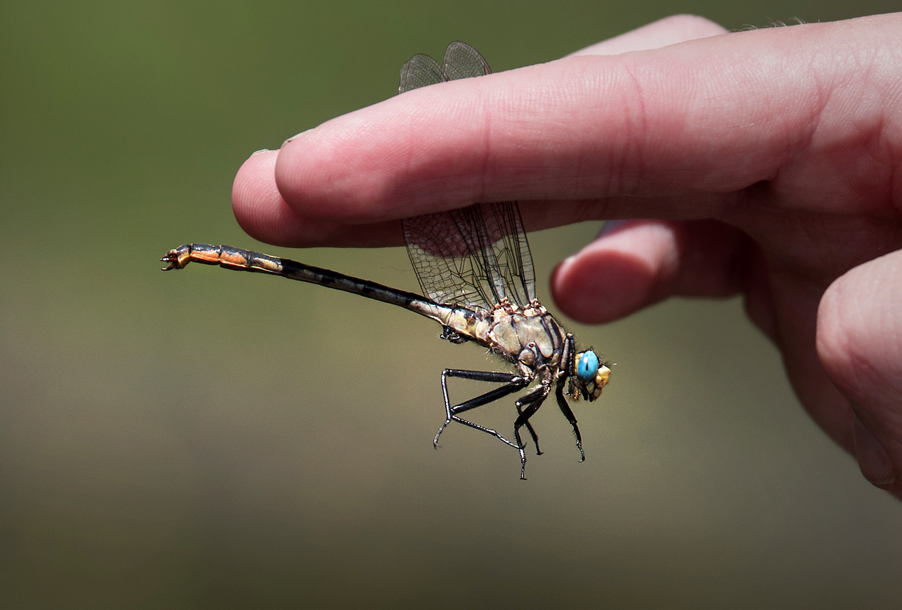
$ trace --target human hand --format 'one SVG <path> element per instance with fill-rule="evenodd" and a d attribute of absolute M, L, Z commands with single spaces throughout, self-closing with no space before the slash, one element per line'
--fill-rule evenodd
<path fill-rule="evenodd" d="M 778 345 L 795 390 L 809 413 L 832 438 L 856 456 L 865 478 L 902 498 L 902 312 L 902 220 L 902 13 L 846 21 L 725 34 L 722 28 L 701 18 L 682 16 L 663 20 L 554 62 L 420 89 L 332 120 L 285 143 L 280 150 L 253 155 L 238 172 L 232 196 L 237 219 L 249 234 L 266 242 L 288 246 L 376 246 L 401 244 L 400 218 L 486 201 L 519 200 L 526 227 L 533 230 L 591 219 L 614 219 L 600 237 L 557 267 L 551 287 L 561 311 L 582 322 L 599 323 L 619 318 L 669 296 L 722 297 L 742 292 L 751 320 Z"/>

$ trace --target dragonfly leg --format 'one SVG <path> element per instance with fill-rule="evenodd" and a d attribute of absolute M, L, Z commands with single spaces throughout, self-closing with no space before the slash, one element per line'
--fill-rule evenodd
<path fill-rule="evenodd" d="M 540 449 L 538 441 L 537 434 L 531 424 L 527 421 L 525 425 L 527 429 L 534 441 L 536 448 L 536 455 L 542 455 L 543 453 Z M 524 414 L 518 403 L 517 405 L 517 410 L 519 415 Z M 525 443 L 524 448 L 525 450 Z"/>
<path fill-rule="evenodd" d="M 462 418 L 459 414 L 478 407 L 486 405 L 523 388 L 530 381 L 523 377 L 508 373 L 447 369 L 442 372 L 442 386 L 446 416 L 445 420 L 438 430 L 434 438 L 434 447 L 438 448 L 438 440 L 445 428 L 453 421 L 466 425 L 494 436 L 506 444 L 519 449 L 519 447 L 505 438 L 494 429 L 488 428 Z M 452 407 L 448 396 L 447 377 L 452 377 L 486 382 L 505 383 L 505 385 Z"/>
<path fill-rule="evenodd" d="M 563 383 L 559 383 L 557 387 L 556 394 L 557 402 L 561 411 L 570 423 L 573 429 L 576 439 L 576 445 L 580 452 L 581 456 L 580 462 L 585 461 L 585 454 L 582 446 L 581 435 L 573 412 L 563 394 Z"/>
<path fill-rule="evenodd" d="M 538 442 L 529 420 L 538 410 L 547 396 L 549 390 L 544 386 L 540 386 L 528 395 L 517 401 L 517 409 L 520 414 L 515 422 L 514 429 L 516 439 L 521 460 L 521 480 L 526 480 L 525 473 L 525 469 L 526 457 L 523 443 L 520 436 L 519 429 L 525 425 L 532 435 L 536 443 L 538 450 Z M 521 410 L 525 404 L 526 408 Z"/>
<path fill-rule="evenodd" d="M 562 361 L 564 363 L 564 369 L 567 373 L 568 382 L 567 383 L 567 394 L 571 396 L 575 396 L 579 393 L 576 389 L 574 374 L 575 372 L 575 357 L 576 351 L 575 344 L 575 340 L 572 334 L 568 333 L 565 340 Z M 563 387 L 559 385 L 558 388 Z"/>
<path fill-rule="evenodd" d="M 547 394 L 541 387 L 516 402 L 515 405 L 520 416 L 523 416 L 523 407 L 529 404 L 535 400 L 543 399 Z M 543 453 L 540 449 L 537 434 L 528 419 L 524 423 L 524 424 L 532 437 L 536 446 L 536 455 L 542 455 Z"/>

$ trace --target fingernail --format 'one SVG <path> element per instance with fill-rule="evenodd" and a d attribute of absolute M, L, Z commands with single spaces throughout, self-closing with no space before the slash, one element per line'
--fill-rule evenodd
<path fill-rule="evenodd" d="M 259 149 L 261 150 L 254 151 L 251 156 L 253 156 L 266 153 L 271 151 L 268 149 Z"/>
<path fill-rule="evenodd" d="M 301 132 L 292 137 L 287 139 L 282 145 L 290 143 L 295 140 L 299 139 L 309 132 L 313 130 L 313 128 L 312 128 Z"/>
<path fill-rule="evenodd" d="M 863 476 L 874 485 L 885 486 L 894 484 L 898 480 L 892 463 L 887 453 L 880 443 L 858 418 L 856 414 L 854 426 L 855 448 L 856 456 Z"/>

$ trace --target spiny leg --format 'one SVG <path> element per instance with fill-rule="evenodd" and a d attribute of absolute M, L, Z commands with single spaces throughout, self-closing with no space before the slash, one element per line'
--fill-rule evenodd
<path fill-rule="evenodd" d="M 563 389 L 564 385 L 562 382 L 557 384 L 556 393 L 555 393 L 558 405 L 561 411 L 570 423 L 573 429 L 576 439 L 577 448 L 579 449 L 581 456 L 580 462 L 585 461 L 585 456 L 581 440 L 581 435 L 578 427 L 577 422 L 572 410 L 566 400 L 563 394 Z"/>
<path fill-rule="evenodd" d="M 564 347 L 564 351 L 562 357 L 563 368 L 567 373 L 567 382 L 568 394 L 572 396 L 576 396 L 578 392 L 575 385 L 575 368 L 576 364 L 575 359 L 576 351 L 575 344 L 575 340 L 572 334 L 568 333 L 565 340 Z M 557 383 L 559 388 L 563 388 L 562 380 Z"/>
<path fill-rule="evenodd" d="M 538 388 L 538 389 L 519 400 L 515 404 L 519 416 L 523 416 L 523 412 L 522 407 L 534 400 L 544 399 L 545 393 L 541 392 L 542 388 Z M 542 455 L 543 453 L 540 449 L 537 434 L 529 421 L 525 421 L 525 425 L 533 439 L 536 446 L 536 455 Z"/>
<path fill-rule="evenodd" d="M 526 480 L 525 473 L 525 469 L 526 457 L 523 444 L 518 430 L 525 424 L 530 430 L 529 418 L 536 413 L 546 397 L 550 389 L 545 386 L 541 386 L 517 402 L 517 408 L 520 414 L 515 422 L 514 429 L 521 461 L 521 480 Z M 524 405 L 528 405 L 525 410 L 520 411 Z"/>
<path fill-rule="evenodd" d="M 452 420 L 482 431 L 494 436 L 506 444 L 519 449 L 519 447 L 506 439 L 497 431 L 464 419 L 458 416 L 458 414 L 490 403 L 521 389 L 528 384 L 528 379 L 509 373 L 447 369 L 443 371 L 441 380 L 446 414 L 446 419 L 438 430 L 434 438 L 434 447 L 438 448 L 439 437 Z M 453 377 L 477 381 L 501 383 L 506 383 L 507 385 L 497 388 L 475 398 L 451 407 L 447 387 L 447 377 Z"/>

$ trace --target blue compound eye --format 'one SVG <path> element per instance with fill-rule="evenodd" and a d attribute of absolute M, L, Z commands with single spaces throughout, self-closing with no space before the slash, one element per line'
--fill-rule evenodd
<path fill-rule="evenodd" d="M 594 381 L 599 367 L 599 360 L 596 354 L 592 351 L 586 351 L 580 358 L 577 367 L 577 376 L 579 380 L 588 383 Z"/>

